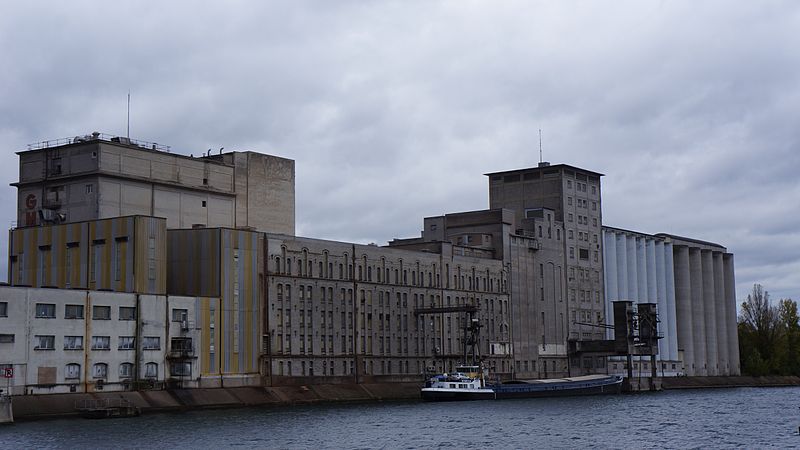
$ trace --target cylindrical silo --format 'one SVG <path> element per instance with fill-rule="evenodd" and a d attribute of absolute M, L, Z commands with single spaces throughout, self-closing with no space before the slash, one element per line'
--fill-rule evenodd
<path fill-rule="evenodd" d="M 707 364 L 705 322 L 704 317 L 705 309 L 703 299 L 703 280 L 701 250 L 695 248 L 689 248 L 689 262 L 691 293 L 692 329 L 694 356 L 694 373 L 698 376 L 707 376 Z"/>
<path fill-rule="evenodd" d="M 730 374 L 730 361 L 728 339 L 728 317 L 725 300 L 724 271 L 721 251 L 713 253 L 715 307 L 715 319 L 717 330 L 717 343 L 719 363 L 719 375 L 726 376 Z"/>
<path fill-rule="evenodd" d="M 727 308 L 728 320 L 728 335 L 729 355 L 731 363 L 731 375 L 740 375 L 740 357 L 738 343 L 738 337 L 736 323 L 736 303 L 737 305 L 735 287 L 734 264 L 733 254 L 727 254 L 723 255 L 723 261 L 725 280 L 725 299 Z"/>
<path fill-rule="evenodd" d="M 685 246 L 676 246 L 674 249 L 674 271 L 675 289 L 677 342 L 678 348 L 683 350 L 683 358 L 685 373 L 688 375 L 695 375 L 695 362 L 694 341 L 692 321 L 692 314 L 690 264 L 689 249 Z"/>
<path fill-rule="evenodd" d="M 656 299 L 659 319 L 658 329 L 663 337 L 659 341 L 659 359 L 663 361 L 668 361 L 670 352 L 667 328 L 668 324 L 665 281 L 664 260 L 664 246 L 662 241 L 658 240 L 651 240 L 648 250 L 648 263 L 653 268 L 651 280 L 648 285 L 652 291 L 652 296 Z"/>
<path fill-rule="evenodd" d="M 604 244 L 604 285 L 606 294 L 605 299 L 606 299 L 605 308 L 606 312 L 605 317 L 605 324 L 613 326 L 613 301 L 619 300 L 617 279 L 616 234 L 612 231 L 604 229 L 602 232 Z M 606 329 L 606 339 L 613 339 L 613 329 Z"/>
<path fill-rule="evenodd" d="M 666 298 L 668 314 L 667 315 L 668 320 L 667 335 L 665 338 L 669 340 L 670 355 L 669 358 L 672 361 L 678 361 L 678 336 L 677 327 L 676 296 L 675 291 L 676 285 L 675 276 L 673 247 L 671 243 L 664 243 L 664 258 Z"/>
<path fill-rule="evenodd" d="M 714 290 L 714 270 L 712 252 L 709 250 L 701 250 L 701 260 L 703 276 L 703 297 L 706 344 L 707 376 L 717 376 L 719 373 L 719 361 L 717 347 L 717 337 L 718 339 L 716 322 L 717 318 L 716 311 L 716 298 Z"/>

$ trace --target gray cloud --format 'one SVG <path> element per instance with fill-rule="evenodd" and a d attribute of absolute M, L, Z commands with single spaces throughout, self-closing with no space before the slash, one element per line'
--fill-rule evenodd
<path fill-rule="evenodd" d="M 9 160 L 0 170 L 7 183 L 17 179 L 14 151 L 24 150 L 27 143 L 90 132 L 125 133 L 125 96 L 132 91 L 131 137 L 172 145 L 174 151 L 187 154 L 219 148 L 261 151 L 297 159 L 298 232 L 306 236 L 374 243 L 418 234 L 424 216 L 487 207 L 486 172 L 534 165 L 538 160 L 538 128 L 544 129 L 544 158 L 604 172 L 604 223 L 645 232 L 668 232 L 721 243 L 736 254 L 738 295 L 742 298 L 754 282 L 762 282 L 774 297 L 800 297 L 799 174 L 800 36 L 800 9 L 792 2 L 737 3 L 723 2 L 253 2 L 144 4 L 131 2 L 34 2 L 6 6 L 0 21 L 0 99 L 0 136 Z M 15 190 L 0 190 L 0 221 L 14 221 Z"/>

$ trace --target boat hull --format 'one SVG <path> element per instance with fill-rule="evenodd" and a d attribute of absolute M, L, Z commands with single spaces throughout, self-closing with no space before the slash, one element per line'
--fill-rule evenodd
<path fill-rule="evenodd" d="M 481 400 L 490 400 L 495 399 L 495 392 L 491 389 L 457 389 L 435 388 L 424 388 L 421 392 L 422 399 L 428 401 L 458 401 Z"/>
<path fill-rule="evenodd" d="M 421 393 L 423 399 L 429 401 L 451 401 L 530 398 L 617 394 L 621 393 L 622 377 L 609 376 L 601 378 L 584 378 L 580 377 L 555 381 L 551 380 L 539 380 L 531 382 L 524 382 L 492 385 L 480 390 L 470 389 L 424 388 Z"/>

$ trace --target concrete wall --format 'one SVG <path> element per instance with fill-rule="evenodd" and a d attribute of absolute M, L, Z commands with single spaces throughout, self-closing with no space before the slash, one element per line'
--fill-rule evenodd
<path fill-rule="evenodd" d="M 202 387 L 209 373 L 201 370 L 201 364 L 213 350 L 214 341 L 208 337 L 214 327 L 203 321 L 198 307 L 204 303 L 219 302 L 219 299 L 73 290 L 0 287 L 0 298 L 9 304 L 7 317 L 0 317 L 0 335 L 14 335 L 14 343 L 0 343 L 0 366 L 14 368 L 14 378 L 9 381 L 11 395 L 77 392 L 119 391 L 131 389 L 137 380 L 161 385 L 165 382 L 178 387 Z M 208 384 L 221 384 L 217 373 Z M 105 375 L 99 372 L 96 365 L 106 365 Z M 53 337 L 44 339 L 53 346 L 42 347 L 44 336 Z M 107 348 L 97 348 L 101 342 L 108 343 Z M 232 374 L 232 378 L 241 378 L 242 373 Z M 67 308 L 79 314 L 67 315 Z M 126 346 L 127 339 L 134 339 Z"/>
<path fill-rule="evenodd" d="M 18 225 L 32 226 L 44 223 L 40 217 L 40 211 L 48 218 L 60 214 L 69 222 L 133 215 L 149 215 L 167 218 L 167 228 L 189 228 L 196 224 L 212 227 L 251 227 L 262 231 L 295 234 L 295 183 L 294 161 L 253 152 L 239 152 L 195 158 L 106 140 L 102 138 L 20 153 L 20 180 L 12 185 L 18 188 Z"/>
<path fill-rule="evenodd" d="M 351 376 L 355 379 L 376 375 L 420 374 L 429 366 L 448 371 L 463 360 L 462 347 L 464 313 L 414 316 L 415 308 L 470 304 L 479 305 L 478 318 L 485 327 L 481 332 L 480 353 L 502 373 L 511 369 L 507 329 L 509 309 L 500 261 L 453 255 L 448 244 L 440 254 L 268 234 L 267 246 L 269 338 L 272 362 L 270 367 L 272 376 Z"/>
<path fill-rule="evenodd" d="M 736 325 L 736 302 L 734 289 L 733 255 L 727 252 L 725 248 L 716 244 L 668 235 L 662 235 L 672 243 L 674 258 L 676 308 L 676 317 L 679 351 L 683 351 L 685 372 L 691 376 L 734 376 L 740 374 L 737 330 Z"/>
<path fill-rule="evenodd" d="M 604 252 L 606 315 L 607 319 L 606 324 L 613 325 L 613 301 L 632 301 L 636 303 L 656 303 L 660 322 L 658 328 L 663 337 L 659 340 L 658 371 L 665 376 L 674 376 L 682 372 L 682 363 L 679 359 L 675 296 L 675 283 L 672 259 L 673 250 L 672 245 L 667 239 L 620 229 L 603 227 Z M 649 366 L 647 360 L 635 366 L 648 374 Z M 608 329 L 607 338 L 613 338 L 613 331 Z M 649 360 L 649 357 L 635 359 Z"/>
<path fill-rule="evenodd" d="M 220 298 L 219 303 L 205 302 L 200 306 L 206 315 L 203 320 L 219 339 L 214 346 L 214 351 L 208 355 L 208 363 L 202 367 L 205 374 L 221 374 L 258 373 L 263 334 L 262 316 L 264 272 L 264 247 L 263 234 L 249 231 L 219 228 L 215 229 L 169 230 L 169 292 L 180 295 Z"/>
<path fill-rule="evenodd" d="M 17 228 L 10 231 L 9 248 L 9 284 L 20 286 L 89 289 L 160 294 L 166 294 L 166 231 L 164 219 L 151 217 L 129 216 L 86 222 L 35 227 Z"/>

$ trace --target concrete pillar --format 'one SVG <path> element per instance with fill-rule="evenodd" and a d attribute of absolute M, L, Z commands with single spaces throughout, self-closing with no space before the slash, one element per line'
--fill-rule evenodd
<path fill-rule="evenodd" d="M 642 237 L 636 238 L 637 279 L 637 291 L 638 303 L 644 303 L 653 302 L 656 300 L 648 298 L 649 289 L 647 285 L 649 277 L 648 269 L 647 248 L 646 238 Z"/>
<path fill-rule="evenodd" d="M 731 363 L 731 375 L 740 375 L 740 358 L 738 342 L 738 332 L 736 324 L 736 308 L 737 302 L 735 288 L 734 261 L 733 254 L 724 254 L 723 259 L 726 312 L 728 316 L 727 321 L 729 356 Z"/>
<path fill-rule="evenodd" d="M 683 354 L 684 370 L 687 375 L 695 375 L 694 341 L 692 321 L 692 311 L 690 277 L 689 251 L 687 246 L 674 247 L 674 270 L 676 313 L 677 347 L 683 350 Z"/>
<path fill-rule="evenodd" d="M 608 325 L 613 325 L 613 301 L 619 300 L 619 296 L 617 280 L 616 234 L 611 231 L 603 230 L 602 233 L 604 244 L 604 267 L 605 309 L 605 323 Z M 612 329 L 606 329 L 606 339 L 613 339 L 614 334 Z"/>
<path fill-rule="evenodd" d="M 674 262 L 673 245 L 670 243 L 664 245 L 664 259 L 666 300 L 668 313 L 667 318 L 668 318 L 667 335 L 666 337 L 669 341 L 670 354 L 668 358 L 672 361 L 678 361 L 678 339 L 677 324 L 676 301 L 675 289 L 676 283 L 674 273 Z"/>
<path fill-rule="evenodd" d="M 638 280 L 637 275 L 638 271 L 636 257 L 636 239 L 632 237 L 626 237 L 626 251 L 627 273 L 627 289 L 628 299 L 636 303 L 638 302 Z"/>
<path fill-rule="evenodd" d="M 714 282 L 714 292 L 715 296 L 714 300 L 716 309 L 715 319 L 717 330 L 717 343 L 719 362 L 719 375 L 726 376 L 730 374 L 730 362 L 728 338 L 728 315 L 725 300 L 724 270 L 721 252 L 713 252 Z"/>
<path fill-rule="evenodd" d="M 708 363 L 706 349 L 706 338 L 705 321 L 704 317 L 705 313 L 705 309 L 703 299 L 703 280 L 701 251 L 698 249 L 689 248 L 689 265 L 691 296 L 690 294 L 692 331 L 694 354 L 694 371 L 696 376 L 706 376 Z"/>
<path fill-rule="evenodd" d="M 664 336 L 659 341 L 659 359 L 662 361 L 668 361 L 670 352 L 667 327 L 668 325 L 668 311 L 666 299 L 665 273 L 664 266 L 664 246 L 662 241 L 651 240 L 648 249 L 648 265 L 653 268 L 648 272 L 653 274 L 648 284 L 652 292 L 651 296 L 656 299 L 659 319 L 658 330 Z"/>
<path fill-rule="evenodd" d="M 704 320 L 706 336 L 705 343 L 706 343 L 707 373 L 710 376 L 717 376 L 719 372 L 718 337 L 717 332 L 716 296 L 714 290 L 714 272 L 712 252 L 704 249 L 701 253 L 701 259 L 703 287 Z"/>
<path fill-rule="evenodd" d="M 626 301 L 631 300 L 628 294 L 628 284 L 627 277 L 628 273 L 626 255 L 626 240 L 624 234 L 617 234 L 616 237 L 617 272 L 618 280 L 617 284 L 618 286 L 618 300 L 624 300 Z"/>

